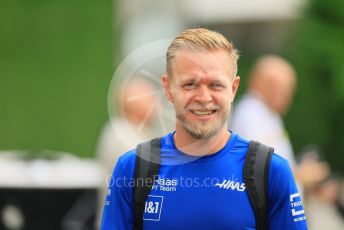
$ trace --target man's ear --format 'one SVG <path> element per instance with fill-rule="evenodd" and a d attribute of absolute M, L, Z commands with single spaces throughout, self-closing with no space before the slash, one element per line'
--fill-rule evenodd
<path fill-rule="evenodd" d="M 165 73 L 164 75 L 163 73 L 162 79 L 162 83 L 165 95 L 170 102 L 173 103 L 173 100 L 172 95 L 170 91 L 170 84 L 169 80 L 170 82 L 169 76 Z"/>
<path fill-rule="evenodd" d="M 240 76 L 236 76 L 233 81 L 232 86 L 232 97 L 233 95 L 232 101 L 232 103 L 234 99 L 238 89 L 240 81 Z"/>

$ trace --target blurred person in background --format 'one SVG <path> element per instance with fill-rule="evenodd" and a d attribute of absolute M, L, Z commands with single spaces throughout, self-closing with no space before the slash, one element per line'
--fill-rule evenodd
<path fill-rule="evenodd" d="M 300 157 L 300 164 L 303 168 L 298 170 L 303 174 L 304 181 L 305 201 L 305 209 L 307 212 L 307 218 L 310 229 L 315 230 L 321 230 L 325 229 L 336 230 L 340 230 L 344 229 L 343 203 L 341 199 L 342 194 L 340 182 L 337 178 L 331 175 L 332 174 L 327 162 L 323 160 L 318 149 L 313 146 L 307 146 Z"/>
<path fill-rule="evenodd" d="M 113 170 L 114 166 L 121 154 L 131 149 L 136 147 L 136 145 L 153 137 L 155 133 L 152 131 L 153 121 L 156 114 L 155 112 L 158 105 L 154 85 L 149 81 L 142 79 L 135 79 L 124 84 L 122 83 L 114 94 L 113 102 L 115 103 L 116 112 L 116 116 L 106 123 L 101 132 L 96 151 L 97 157 L 103 169 L 107 179 L 105 180 L 108 182 Z M 108 185 L 103 184 L 100 193 L 100 204 L 99 206 L 101 215 L 104 204 L 104 199 L 108 191 L 107 188 Z"/>
<path fill-rule="evenodd" d="M 96 152 L 98 157 L 108 174 L 112 173 L 113 168 L 121 154 L 131 149 L 136 147 L 137 144 L 142 142 L 151 138 L 153 134 L 152 128 L 153 124 L 153 120 L 156 114 L 157 101 L 155 88 L 153 84 L 146 80 L 140 79 L 136 79 L 120 86 L 113 101 L 116 103 L 116 117 L 110 119 L 112 121 L 107 122 L 102 131 L 99 139 Z"/>
<path fill-rule="evenodd" d="M 273 147 L 276 153 L 287 159 L 293 170 L 294 175 L 298 183 L 300 192 L 302 193 L 301 187 L 324 179 L 328 169 L 328 165 L 317 162 L 309 162 L 301 161 L 299 165 L 296 165 L 293 149 L 283 122 L 282 117 L 287 113 L 293 97 L 295 88 L 297 81 L 295 71 L 291 64 L 281 57 L 276 55 L 264 55 L 257 60 L 251 71 L 248 82 L 248 88 L 246 92 L 235 107 L 230 122 L 230 129 L 235 132 L 250 140 L 256 140 Z"/>
<path fill-rule="evenodd" d="M 281 117 L 287 112 L 293 96 L 296 83 L 296 74 L 292 66 L 286 60 L 279 56 L 273 55 L 265 55 L 258 59 L 253 68 L 249 77 L 247 93 L 243 96 L 234 108 L 233 114 L 230 123 L 230 129 L 240 134 L 246 139 L 259 141 L 273 147 L 277 153 L 288 160 L 289 164 L 293 167 L 295 166 L 295 160 L 292 147 L 286 131 Z"/>
<path fill-rule="evenodd" d="M 341 190 L 339 181 L 336 178 L 328 176 L 325 180 L 318 182 L 312 186 L 312 189 L 307 193 L 305 203 L 305 207 L 307 214 L 308 222 L 310 229 L 315 230 L 331 229 L 332 230 L 344 230 L 344 220 L 343 216 L 341 212 L 343 209 L 343 205 L 340 200 Z"/>
<path fill-rule="evenodd" d="M 303 194 L 302 186 L 307 186 L 324 179 L 324 175 L 328 172 L 328 165 L 315 162 L 301 161 L 299 165 L 296 165 L 293 149 L 283 122 L 282 117 L 287 113 L 293 97 L 297 79 L 295 71 L 291 64 L 282 57 L 275 55 L 264 55 L 257 60 L 251 71 L 248 82 L 248 88 L 246 93 L 234 108 L 233 114 L 230 123 L 230 129 L 240 134 L 244 137 L 250 140 L 256 140 L 273 147 L 276 153 L 287 159 L 293 170 L 294 175 L 298 183 L 301 194 Z"/>

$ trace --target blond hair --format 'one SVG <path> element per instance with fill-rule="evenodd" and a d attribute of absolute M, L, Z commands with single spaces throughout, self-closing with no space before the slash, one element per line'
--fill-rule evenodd
<path fill-rule="evenodd" d="M 170 45 L 167 50 L 166 59 L 166 71 L 168 75 L 172 75 L 172 66 L 175 59 L 178 51 L 182 49 L 186 49 L 200 51 L 208 51 L 222 49 L 227 51 L 232 58 L 233 75 L 235 76 L 237 72 L 237 61 L 239 57 L 238 52 L 235 48 L 232 43 L 227 40 L 223 35 L 215 31 L 213 31 L 203 28 L 198 28 L 194 29 L 189 29 L 185 30 L 178 36 L 174 39 Z"/>

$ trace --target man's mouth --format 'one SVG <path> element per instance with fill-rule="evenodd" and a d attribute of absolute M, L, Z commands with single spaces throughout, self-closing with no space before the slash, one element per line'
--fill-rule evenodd
<path fill-rule="evenodd" d="M 191 110 L 189 111 L 196 115 L 201 116 L 207 116 L 212 114 L 216 112 L 216 110 Z"/>

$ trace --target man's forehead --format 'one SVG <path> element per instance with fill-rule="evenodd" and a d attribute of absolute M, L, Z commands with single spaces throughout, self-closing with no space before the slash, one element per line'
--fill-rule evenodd
<path fill-rule="evenodd" d="M 176 62 L 179 64 L 192 64 L 197 65 L 204 64 L 205 61 L 209 66 L 222 65 L 226 62 L 230 63 L 230 54 L 226 51 L 222 49 L 212 50 L 188 50 L 182 49 L 184 50 L 179 50 L 176 54 Z"/>
<path fill-rule="evenodd" d="M 216 76 L 221 75 L 227 75 L 232 72 L 229 54 L 225 50 L 205 51 L 188 51 L 182 50 L 177 53 L 175 62 L 173 66 L 174 74 L 172 75 L 179 75 L 183 77 L 186 75 L 194 77 L 210 76 L 212 75 Z"/>

